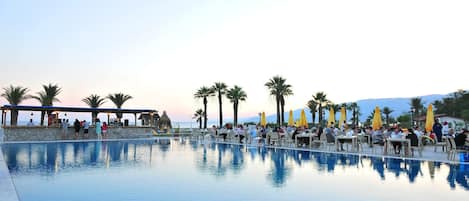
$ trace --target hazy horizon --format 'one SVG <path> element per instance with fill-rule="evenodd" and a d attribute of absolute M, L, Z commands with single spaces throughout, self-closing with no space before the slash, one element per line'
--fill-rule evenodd
<path fill-rule="evenodd" d="M 287 0 L 191 1 L 187 0 L 163 1 L 97 1 L 85 0 L 76 2 L 58 1 L 7 0 L 0 3 L 0 70 L 0 89 L 14 84 L 30 88 L 30 94 L 40 91 L 42 84 L 54 83 L 59 85 L 63 91 L 58 98 L 62 101 L 54 104 L 61 106 L 87 106 L 80 100 L 91 94 L 107 95 L 111 93 L 121 92 L 135 97 L 124 104 L 124 108 L 151 108 L 167 112 L 173 121 L 190 122 L 195 110 L 203 107 L 201 100 L 194 99 L 193 95 L 200 86 L 210 86 L 221 80 L 230 86 L 239 85 L 247 92 L 247 101 L 240 103 L 239 118 L 254 116 L 263 111 L 269 114 L 275 113 L 275 102 L 264 85 L 272 76 L 281 75 L 292 85 L 294 94 L 286 100 L 285 110 L 302 108 L 315 92 L 324 91 L 329 99 L 336 103 L 349 102 L 364 99 L 423 96 L 431 94 L 445 94 L 468 88 L 469 44 L 469 26 L 465 26 L 469 17 L 469 1 L 408 0 L 386 1 L 364 0 L 351 1 Z M 218 119 L 218 103 L 216 98 L 211 98 L 208 105 L 209 120 Z M 233 118 L 232 105 L 224 98 L 224 118 Z M 21 104 L 30 105 L 39 105 L 35 100 L 27 100 Z M 108 100 L 102 107 L 115 107 Z M 0 98 L 0 105 L 8 104 L 5 99 Z"/>

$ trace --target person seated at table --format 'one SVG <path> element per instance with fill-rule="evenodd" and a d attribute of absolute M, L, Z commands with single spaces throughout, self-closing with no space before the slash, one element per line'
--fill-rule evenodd
<path fill-rule="evenodd" d="M 239 137 L 239 143 L 242 143 L 243 138 L 245 137 L 244 134 L 245 133 L 242 125 L 238 125 L 235 131 L 235 137 Z"/>
<path fill-rule="evenodd" d="M 349 129 L 346 133 L 346 136 L 349 137 L 351 137 L 359 133 L 358 132 L 358 130 L 354 127 L 351 128 L 353 129 Z M 340 139 L 338 140 L 340 144 L 340 150 L 343 151 L 344 151 L 343 146 L 343 145 L 346 141 L 348 142 L 352 142 L 352 139 Z M 355 133 L 356 131 L 357 133 Z"/>
<path fill-rule="evenodd" d="M 465 129 L 463 129 L 461 133 L 457 135 L 454 139 L 455 143 L 457 149 L 460 149 L 469 150 L 469 146 L 466 146 L 466 143 L 469 143 L 469 140 L 467 136 L 469 133 L 469 131 Z"/>
<path fill-rule="evenodd" d="M 219 132 L 218 130 L 218 135 L 223 137 L 223 141 L 226 141 L 226 139 L 228 131 L 226 127 L 226 126 L 222 128 L 221 128 Z"/>
<path fill-rule="evenodd" d="M 383 132 L 383 128 L 380 128 L 380 129 L 373 131 L 372 130 L 371 137 L 372 144 L 375 144 L 384 145 L 384 136 L 382 130 Z"/>
<path fill-rule="evenodd" d="M 292 136 L 292 140 L 295 140 L 296 135 L 301 134 L 303 132 L 303 128 L 301 127 L 297 127 L 293 133 Z"/>
<path fill-rule="evenodd" d="M 448 135 L 450 137 L 455 137 L 455 132 L 453 128 L 449 128 Z"/>
<path fill-rule="evenodd" d="M 408 132 L 405 138 L 410 140 L 411 147 L 412 146 L 418 146 L 418 137 L 413 129 L 408 129 Z"/>
<path fill-rule="evenodd" d="M 277 127 L 275 130 L 275 132 L 277 132 L 280 138 L 286 137 L 285 136 L 285 130 L 281 127 Z"/>
<path fill-rule="evenodd" d="M 310 137 L 311 134 L 309 130 L 303 129 L 302 133 L 300 134 L 305 134 L 303 137 L 302 135 L 298 136 L 299 145 L 300 144 L 305 145 L 305 146 L 309 145 L 309 141 Z"/>
<path fill-rule="evenodd" d="M 327 128 L 324 129 L 324 133 L 326 136 L 327 142 L 330 143 L 335 142 L 335 138 L 334 129 L 335 127 L 332 121 L 331 123 L 331 127 Z"/>
<path fill-rule="evenodd" d="M 390 138 L 393 139 L 402 139 L 403 137 L 403 135 L 402 130 L 401 130 L 397 127 L 395 127 L 393 132 L 391 132 Z M 400 154 L 400 153 L 402 146 L 402 142 L 394 142 L 393 140 L 392 144 L 394 149 L 395 154 Z"/>

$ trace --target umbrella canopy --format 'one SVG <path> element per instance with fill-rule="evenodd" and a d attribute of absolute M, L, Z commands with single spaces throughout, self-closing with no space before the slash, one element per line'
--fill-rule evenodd
<path fill-rule="evenodd" d="M 327 124 L 329 128 L 332 124 L 335 124 L 335 113 L 333 107 L 330 107 L 329 114 L 329 118 Z"/>
<path fill-rule="evenodd" d="M 372 124 L 373 131 L 374 130 L 378 130 L 382 127 L 382 123 L 381 114 L 379 107 L 376 107 L 374 113 Z"/>
<path fill-rule="evenodd" d="M 346 126 L 344 125 L 343 125 L 346 120 L 346 112 L 345 107 L 341 107 L 341 111 L 339 123 L 339 127 L 342 128 L 342 126 Z"/>
<path fill-rule="evenodd" d="M 293 117 L 293 111 L 291 110 L 290 109 L 288 121 L 288 126 L 294 126 L 295 125 Z"/>
<path fill-rule="evenodd" d="M 306 115 L 304 109 L 301 111 L 300 122 L 300 126 L 305 126 L 303 127 L 308 128 L 308 125 Z"/>
<path fill-rule="evenodd" d="M 434 117 L 432 104 L 429 104 L 428 108 L 427 109 L 426 120 L 425 127 L 425 131 L 428 132 L 432 131 L 433 126 L 434 122 Z"/>
<path fill-rule="evenodd" d="M 265 112 L 262 112 L 261 117 L 261 123 L 260 121 L 261 126 L 264 126 L 265 127 L 267 123 L 266 120 Z"/>

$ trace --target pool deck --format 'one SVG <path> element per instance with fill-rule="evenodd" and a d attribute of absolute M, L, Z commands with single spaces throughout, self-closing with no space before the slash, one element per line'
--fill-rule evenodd
<path fill-rule="evenodd" d="M 2 201 L 19 201 L 18 196 L 15 188 L 11 179 L 11 177 L 8 169 L 4 160 L 2 151 L 0 148 L 0 197 Z"/>

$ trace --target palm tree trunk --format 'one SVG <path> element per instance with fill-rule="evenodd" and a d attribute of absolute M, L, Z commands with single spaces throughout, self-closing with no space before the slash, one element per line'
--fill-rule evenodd
<path fill-rule="evenodd" d="M 18 115 L 18 111 L 16 110 L 11 110 L 11 120 L 10 125 L 12 126 L 16 126 L 17 124 Z"/>
<path fill-rule="evenodd" d="M 277 125 L 280 126 L 280 99 L 278 95 L 276 98 L 276 100 L 277 118 Z"/>
<path fill-rule="evenodd" d="M 283 98 L 281 100 L 281 112 L 280 110 L 281 118 L 281 122 L 280 126 L 284 126 L 283 125 L 285 121 L 284 120 L 284 108 L 285 102 Z"/>
<path fill-rule="evenodd" d="M 207 115 L 207 104 L 208 102 L 206 97 L 204 97 L 204 102 L 203 100 L 204 104 L 204 129 L 208 128 L 207 127 L 207 118 L 208 120 Z"/>
<path fill-rule="evenodd" d="M 98 113 L 96 112 L 92 112 L 92 124 L 94 125 L 96 121 Z"/>
<path fill-rule="evenodd" d="M 318 117 L 319 123 L 318 121 L 319 125 L 323 126 L 323 119 L 322 112 L 322 108 L 321 103 L 318 110 L 319 119 Z"/>
<path fill-rule="evenodd" d="M 223 125 L 223 119 L 222 104 L 222 97 L 221 93 L 218 94 L 219 106 L 219 127 L 221 128 Z"/>
<path fill-rule="evenodd" d="M 202 121 L 203 121 L 201 116 L 199 119 L 199 129 L 202 129 Z"/>
<path fill-rule="evenodd" d="M 41 111 L 41 116 L 40 125 L 43 126 L 44 126 L 44 123 L 45 111 Z"/>
<path fill-rule="evenodd" d="M 234 124 L 235 128 L 237 126 L 238 114 L 238 104 L 236 103 L 233 104 L 234 114 Z"/>

